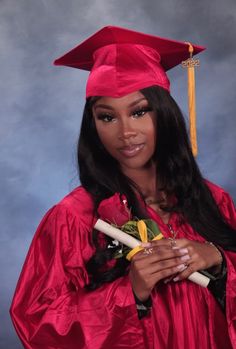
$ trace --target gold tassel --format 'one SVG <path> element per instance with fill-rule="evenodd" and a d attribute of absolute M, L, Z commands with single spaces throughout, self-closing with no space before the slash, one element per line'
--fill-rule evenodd
<path fill-rule="evenodd" d="M 183 62 L 182 61 L 182 66 L 188 69 L 188 98 L 189 118 L 190 140 L 193 154 L 196 158 L 198 152 L 197 141 L 196 120 L 196 112 L 195 91 L 195 66 L 199 66 L 199 60 L 195 60 L 192 58 L 193 52 L 194 51 L 193 47 L 190 43 L 186 43 L 190 46 L 189 47 L 190 58 Z"/>

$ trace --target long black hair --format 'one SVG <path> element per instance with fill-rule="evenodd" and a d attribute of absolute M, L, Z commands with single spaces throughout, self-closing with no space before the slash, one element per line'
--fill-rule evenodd
<path fill-rule="evenodd" d="M 236 233 L 226 222 L 220 212 L 208 186 L 203 178 L 191 151 L 184 118 L 180 109 L 167 90 L 157 86 L 153 86 L 140 91 L 148 101 L 157 118 L 156 127 L 156 148 L 153 156 L 156 166 L 158 189 L 163 191 L 168 195 L 175 195 L 176 201 L 174 206 L 165 208 L 166 210 L 179 212 L 190 225 L 203 237 L 227 250 L 236 251 Z M 132 208 L 133 215 L 140 218 L 146 217 L 137 200 L 134 192 L 140 189 L 126 176 L 122 172 L 118 163 L 104 148 L 97 134 L 92 112 L 92 108 L 98 97 L 94 97 L 87 100 L 85 105 L 78 147 L 78 161 L 81 185 L 94 197 L 95 211 L 101 201 L 117 192 L 126 195 L 128 206 Z M 111 281 L 124 274 L 127 269 L 127 262 L 121 258 L 112 268 L 104 269 L 107 261 L 111 259 L 114 250 L 101 248 L 97 242 L 97 233 L 93 233 L 93 242 L 97 249 L 94 255 L 87 264 L 87 269 L 91 277 L 90 289 L 96 288 L 106 281 Z"/>

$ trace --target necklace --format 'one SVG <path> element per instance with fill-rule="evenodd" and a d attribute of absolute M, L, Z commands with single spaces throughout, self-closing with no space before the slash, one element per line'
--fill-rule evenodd
<path fill-rule="evenodd" d="M 161 203 L 161 201 L 156 199 L 157 198 L 148 197 L 144 199 L 146 200 L 145 201 L 147 205 L 150 205 L 157 204 L 157 205 Z"/>
<path fill-rule="evenodd" d="M 172 237 L 168 238 L 174 241 L 175 241 L 178 231 L 179 230 L 175 231 L 174 231 L 171 225 L 172 224 L 167 224 L 167 226 L 171 234 L 171 236 Z"/>
<path fill-rule="evenodd" d="M 177 232 L 173 230 L 172 226 L 169 224 L 167 224 L 167 226 L 169 230 L 170 234 L 171 232 L 171 237 L 167 238 L 170 240 L 170 244 L 172 248 L 176 247 L 176 238 Z"/>
<path fill-rule="evenodd" d="M 147 196 L 145 199 L 145 203 L 148 205 L 155 205 L 155 208 L 159 211 L 163 211 L 163 210 L 160 206 L 161 204 L 165 204 L 166 203 L 166 199 L 162 197 L 160 198 L 159 196 L 159 198 L 152 196 Z"/>
<path fill-rule="evenodd" d="M 156 212 L 163 222 L 165 224 L 169 223 L 170 213 L 164 210 L 160 207 L 160 201 L 156 200 L 150 201 L 152 200 L 145 200 L 146 203 L 150 208 Z"/>

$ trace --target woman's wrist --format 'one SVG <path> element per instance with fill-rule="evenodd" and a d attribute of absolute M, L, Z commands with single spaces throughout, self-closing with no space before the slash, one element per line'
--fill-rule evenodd
<path fill-rule="evenodd" d="M 205 242 L 208 244 L 213 247 L 217 255 L 218 259 L 212 267 L 208 269 L 209 272 L 214 275 L 218 275 L 221 272 L 222 268 L 223 260 L 223 256 L 221 252 L 217 246 L 214 243 L 207 241 Z"/>
<path fill-rule="evenodd" d="M 216 253 L 217 253 L 218 259 L 214 264 L 213 266 L 207 269 L 207 272 L 215 278 L 219 278 L 222 273 L 222 272 L 225 262 L 224 256 L 220 249 L 213 243 L 208 241 L 205 242 L 214 248 Z"/>
<path fill-rule="evenodd" d="M 150 294 L 147 299 L 142 300 L 138 297 L 137 296 L 133 290 L 134 297 L 136 302 L 136 304 L 143 305 L 148 308 L 151 307 L 151 303 L 152 305 Z"/>
<path fill-rule="evenodd" d="M 149 296 L 145 301 L 141 301 L 136 295 L 133 290 L 133 292 L 134 296 L 139 319 L 141 319 L 147 315 L 148 315 L 149 312 L 152 306 L 152 300 L 150 296 L 149 294 Z"/>
<path fill-rule="evenodd" d="M 146 292 L 141 292 L 141 293 L 136 290 L 133 287 L 133 293 L 135 297 L 135 300 L 137 300 L 143 304 L 150 298 L 150 294 L 149 294 Z"/>

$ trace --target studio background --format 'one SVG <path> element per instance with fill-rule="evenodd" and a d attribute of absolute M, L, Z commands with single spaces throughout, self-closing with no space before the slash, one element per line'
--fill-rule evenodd
<path fill-rule="evenodd" d="M 70 68 L 53 66 L 53 60 L 72 48 L 102 27 L 110 24 L 177 40 L 190 42 L 208 47 L 206 51 L 199 55 L 201 65 L 196 72 L 197 106 L 197 121 L 199 152 L 197 160 L 205 177 L 226 189 L 236 199 L 235 175 L 236 167 L 235 155 L 236 149 L 235 133 L 236 129 L 236 100 L 235 96 L 236 86 L 235 72 L 236 68 L 236 0 L 195 1 L 191 0 L 93 0 L 0 0 L 0 115 L 1 119 L 0 178 L 0 217 L 1 221 L 0 242 L 0 324 L 0 349 L 18 349 L 22 348 L 11 323 L 8 311 L 19 274 L 33 235 L 42 217 L 48 209 L 79 184 L 76 165 L 76 146 L 85 96 L 85 84 L 88 73 Z M 186 116 L 187 114 L 187 72 L 179 66 L 168 74 L 171 81 L 171 91 Z"/>

